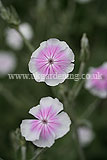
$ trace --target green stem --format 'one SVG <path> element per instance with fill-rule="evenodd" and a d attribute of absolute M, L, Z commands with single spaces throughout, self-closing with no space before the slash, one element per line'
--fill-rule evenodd
<path fill-rule="evenodd" d="M 46 150 L 44 149 L 45 148 L 36 150 L 35 154 L 34 154 L 33 158 L 30 159 L 32 160 L 37 160 L 41 153 L 42 153 Z"/>
<path fill-rule="evenodd" d="M 85 66 L 85 62 L 81 62 L 79 72 L 78 73 L 81 79 L 82 74 L 84 71 Z"/>
<path fill-rule="evenodd" d="M 70 115 L 71 119 L 73 123 L 74 132 L 75 134 L 74 133 L 75 137 L 75 143 L 77 150 L 79 158 L 79 160 L 85 160 L 84 152 L 83 151 L 80 144 L 78 133 L 78 127 L 77 120 L 76 116 L 74 112 L 74 98 L 73 101 L 67 101 L 67 98 L 65 94 L 63 94 L 64 103 L 65 103 L 67 109 L 69 109 L 68 112 Z M 71 107 L 72 108 L 69 107 L 70 105 Z"/>
<path fill-rule="evenodd" d="M 78 133 L 77 130 L 78 132 L 78 127 L 76 123 L 74 123 L 74 127 L 75 139 L 75 143 L 78 150 L 78 153 L 80 160 L 85 160 L 85 158 L 83 150 L 80 144 Z"/>
<path fill-rule="evenodd" d="M 74 110 L 74 103 L 73 101 L 72 101 L 71 105 L 72 103 L 71 108 L 71 112 L 70 110 L 71 114 L 71 119 L 73 123 L 74 128 L 73 126 L 74 130 L 74 131 L 75 135 L 74 133 L 75 143 L 76 147 L 78 152 L 79 160 L 85 160 L 85 158 L 83 150 L 80 144 L 78 133 L 78 127 L 77 120 Z"/>
<path fill-rule="evenodd" d="M 69 99 L 71 99 L 71 96 L 73 100 L 74 99 L 78 96 L 79 92 L 81 89 L 84 82 L 84 79 L 80 79 L 83 77 L 81 77 L 83 72 L 84 72 L 85 64 L 85 62 L 81 62 L 78 74 L 79 76 L 79 80 L 74 82 L 74 84 L 71 91 L 69 93 Z"/>
<path fill-rule="evenodd" d="M 23 146 L 21 148 L 22 160 L 26 160 L 26 148 L 27 147 Z"/>
<path fill-rule="evenodd" d="M 68 86 L 67 84 L 63 85 L 65 84 L 60 84 L 59 86 L 59 90 L 60 92 L 59 93 L 61 96 L 62 97 L 65 109 L 67 109 L 69 107 L 68 104 L 68 98 L 66 94 L 66 93 L 68 89 L 67 85 Z M 66 89 L 65 87 L 66 85 Z"/>
<path fill-rule="evenodd" d="M 84 80 L 81 80 L 79 84 L 74 88 L 74 91 L 73 89 L 75 96 L 74 94 L 75 98 L 78 96 L 78 95 L 84 83 Z"/>
<path fill-rule="evenodd" d="M 101 100 L 100 99 L 96 99 L 94 102 L 89 105 L 86 111 L 82 114 L 81 118 L 85 118 L 86 119 L 90 117 L 97 107 L 98 107 Z"/>
<path fill-rule="evenodd" d="M 78 126 L 76 117 L 74 111 L 74 101 L 75 99 L 78 95 L 81 89 L 84 82 L 85 81 L 81 80 L 82 73 L 84 72 L 85 64 L 85 62 L 81 62 L 78 74 L 79 74 L 79 81 L 77 81 L 75 82 L 73 87 L 72 88 L 72 89 L 69 93 L 69 105 L 72 104 L 71 107 L 71 115 L 72 113 L 71 117 L 73 122 L 75 135 L 75 141 L 78 152 L 79 158 L 81 160 L 85 160 L 85 158 L 83 150 L 80 144 L 78 133 Z"/>

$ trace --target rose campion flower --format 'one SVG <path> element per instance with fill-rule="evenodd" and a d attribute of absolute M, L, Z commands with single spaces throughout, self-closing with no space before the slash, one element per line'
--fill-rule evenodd
<path fill-rule="evenodd" d="M 8 27 L 5 32 L 6 37 L 6 41 L 7 45 L 13 49 L 18 50 L 22 49 L 23 45 L 23 40 L 19 33 L 15 30 L 16 29 L 10 28 Z M 30 24 L 25 22 L 25 23 L 20 24 L 19 27 L 20 32 L 22 33 L 27 40 L 31 40 L 33 36 L 33 32 L 32 28 Z"/>
<path fill-rule="evenodd" d="M 37 105 L 37 106 L 30 109 L 29 113 L 33 115 L 35 118 L 36 119 L 27 120 L 23 120 L 21 124 L 21 132 L 22 136 L 24 136 L 27 141 L 32 141 L 34 145 L 45 148 L 46 147 L 50 147 L 54 144 L 55 140 L 56 139 L 60 138 L 66 134 L 70 129 L 71 120 L 67 114 L 68 113 L 63 112 L 63 104 L 56 98 L 54 99 L 50 97 L 45 97 L 40 100 L 40 105 Z"/>
<path fill-rule="evenodd" d="M 13 53 L 6 51 L 0 51 L 0 77 L 3 77 L 10 73 L 11 73 L 15 70 L 17 62 L 15 55 Z"/>
<path fill-rule="evenodd" d="M 78 129 L 78 134 L 80 143 L 82 147 L 84 147 L 88 145 L 94 140 L 95 136 L 95 135 L 92 129 L 86 126 L 80 126 Z"/>
<path fill-rule="evenodd" d="M 52 38 L 54 39 L 50 39 L 41 43 L 39 48 L 33 52 L 33 53 L 30 60 L 29 65 L 29 69 L 31 73 L 32 73 L 34 77 L 37 82 L 44 82 L 48 85 L 51 86 L 55 86 L 59 84 L 59 83 L 63 83 L 64 81 L 69 75 L 68 73 L 72 72 L 74 68 L 74 64 L 71 62 L 74 62 L 74 55 L 72 51 L 69 47 L 66 42 L 62 41 L 57 40 L 59 39 Z"/>
<path fill-rule="evenodd" d="M 85 88 L 89 90 L 92 94 L 101 98 L 107 98 L 107 63 L 106 61 L 103 65 L 97 68 L 90 68 L 89 73 L 88 73 L 90 76 L 90 78 L 86 80 Z"/>

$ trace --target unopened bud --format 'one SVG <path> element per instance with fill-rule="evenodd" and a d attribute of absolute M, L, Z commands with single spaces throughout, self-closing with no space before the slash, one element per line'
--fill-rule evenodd
<path fill-rule="evenodd" d="M 0 1 L 0 14 L 1 18 L 7 22 L 7 23 L 11 25 L 18 26 L 20 24 L 20 20 L 16 11 L 12 6 L 9 8 L 5 8 L 1 1 L 1 0 Z"/>
<path fill-rule="evenodd" d="M 18 128 L 13 132 L 11 134 L 11 138 L 13 146 L 14 149 L 17 150 L 22 146 L 26 145 L 25 144 L 25 141 L 23 137 L 21 136 L 20 129 Z"/>
<path fill-rule="evenodd" d="M 84 33 L 81 40 L 81 47 L 80 60 L 84 62 L 86 62 L 89 58 L 89 43 L 88 39 L 86 35 L 86 33 Z"/>

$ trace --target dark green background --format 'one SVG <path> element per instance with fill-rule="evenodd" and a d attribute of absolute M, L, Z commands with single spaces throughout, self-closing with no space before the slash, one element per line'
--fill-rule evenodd
<path fill-rule="evenodd" d="M 32 42 L 36 49 L 39 45 L 39 43 L 43 41 L 53 37 L 66 41 L 73 50 L 75 54 L 76 58 L 75 65 L 75 70 L 72 72 L 76 74 L 79 67 L 80 41 L 81 37 L 84 32 L 86 32 L 89 39 L 90 45 L 90 59 L 87 63 L 87 66 L 85 70 L 87 73 L 89 65 L 96 67 L 100 65 L 105 61 L 107 61 L 107 0 L 92 0 L 91 2 L 84 4 L 77 3 L 75 0 L 10 0 L 3 0 L 4 5 L 7 6 L 13 5 L 16 9 L 22 22 L 29 22 L 34 30 L 34 36 Z M 0 81 L 4 87 L 8 89 L 21 104 L 17 105 L 9 99 L 9 95 L 5 96 L 0 91 L 0 156 L 5 160 L 15 160 L 14 155 L 14 151 L 12 146 L 12 142 L 10 136 L 11 132 L 20 126 L 21 120 L 32 116 L 28 115 L 28 110 L 33 106 L 39 103 L 40 98 L 47 96 L 51 96 L 56 97 L 52 92 L 50 87 L 43 83 L 37 83 L 33 80 L 9 80 L 7 77 L 0 79 Z M 97 109 L 90 118 L 89 121 L 92 122 L 93 128 L 96 136 L 94 140 L 88 147 L 84 148 L 85 153 L 87 160 L 107 160 L 107 100 L 103 100 L 100 104 Z M 58 159 L 67 160 L 79 160 L 72 137 L 72 129 L 66 136 L 61 139 L 57 140 L 55 144 L 51 148 L 45 152 L 41 158 L 41 160 L 60 160 Z M 13 51 L 17 57 L 18 63 L 15 73 L 29 73 L 28 68 L 28 64 L 31 54 L 25 45 L 21 51 Z M 77 115 L 80 115 L 95 98 L 87 91 L 83 88 L 76 100 L 76 109 Z M 7 25 L 4 21 L 0 19 L 0 50 L 13 50 L 7 46 L 5 42 L 5 36 L 4 31 Z M 74 81 L 69 81 L 69 86 L 72 87 Z M 28 146 L 28 152 L 30 152 L 29 146 L 33 146 L 29 141 Z M 56 90 L 57 92 L 57 87 L 54 87 Z"/>

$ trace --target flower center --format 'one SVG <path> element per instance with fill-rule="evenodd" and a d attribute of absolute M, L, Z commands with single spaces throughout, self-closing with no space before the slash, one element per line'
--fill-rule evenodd
<path fill-rule="evenodd" d="M 42 122 L 43 124 L 47 124 L 49 122 L 47 120 L 43 119 Z"/>
<path fill-rule="evenodd" d="M 102 80 L 106 80 L 106 79 L 105 75 L 103 75 L 101 76 Z"/>
<path fill-rule="evenodd" d="M 51 57 L 49 60 L 48 58 L 48 63 L 51 64 L 55 63 L 54 62 L 54 61 Z"/>

